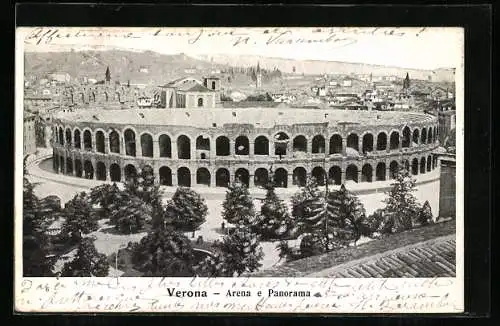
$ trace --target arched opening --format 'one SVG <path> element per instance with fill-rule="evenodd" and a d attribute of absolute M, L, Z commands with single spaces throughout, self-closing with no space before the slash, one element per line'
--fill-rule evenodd
<path fill-rule="evenodd" d="M 212 89 L 212 90 L 216 90 L 216 85 L 215 81 L 212 81 L 211 85 Z"/>
<path fill-rule="evenodd" d="M 347 148 L 349 148 L 359 151 L 359 139 L 358 135 L 353 133 L 354 134 L 350 134 L 347 138 Z"/>
<path fill-rule="evenodd" d="M 135 133 L 131 129 L 127 129 L 124 133 L 125 144 L 126 152 L 125 154 L 129 156 L 136 156 L 136 148 Z"/>
<path fill-rule="evenodd" d="M 390 150 L 394 150 L 399 148 L 400 139 L 399 134 L 399 133 L 395 131 L 391 133 L 390 138 Z"/>
<path fill-rule="evenodd" d="M 65 144 L 68 146 L 71 146 L 72 142 L 72 134 L 70 129 L 68 127 L 65 132 L 65 136 L 66 136 L 65 140 Z"/>
<path fill-rule="evenodd" d="M 438 166 L 438 161 L 437 156 L 434 156 L 433 159 L 433 169 L 437 168 Z"/>
<path fill-rule="evenodd" d="M 162 166 L 159 170 L 159 172 L 160 184 L 164 186 L 172 186 L 172 172 L 170 168 L 165 166 Z"/>
<path fill-rule="evenodd" d="M 407 126 L 405 126 L 403 130 L 402 147 L 407 148 L 410 146 L 411 134 L 410 128 Z"/>
<path fill-rule="evenodd" d="M 254 142 L 254 154 L 257 155 L 269 155 L 269 142 L 267 137 L 263 136 L 260 136 L 256 138 Z"/>
<path fill-rule="evenodd" d="M 73 162 L 71 158 L 69 156 L 66 160 L 66 174 L 71 175 L 73 174 Z"/>
<path fill-rule="evenodd" d="M 417 158 L 415 158 L 412 160 L 411 173 L 413 175 L 418 175 L 419 163 Z"/>
<path fill-rule="evenodd" d="M 209 187 L 210 186 L 211 178 L 210 172 L 205 168 L 200 168 L 197 170 L 196 179 L 196 183 L 199 185 L 204 185 Z"/>
<path fill-rule="evenodd" d="M 301 135 L 297 136 L 293 139 L 293 143 L 292 145 L 294 154 L 295 153 L 299 152 L 306 153 L 307 151 L 307 140 L 305 136 Z"/>
<path fill-rule="evenodd" d="M 362 168 L 361 178 L 361 182 L 371 182 L 373 181 L 372 176 L 373 178 L 373 169 L 371 165 L 369 164 L 365 164 Z"/>
<path fill-rule="evenodd" d="M 434 127 L 433 130 L 433 134 L 434 136 L 433 135 L 434 142 L 437 142 L 438 140 L 437 127 Z"/>
<path fill-rule="evenodd" d="M 413 132 L 412 141 L 414 145 L 417 145 L 419 142 L 419 137 L 420 137 L 419 133 L 419 129 L 415 129 Z"/>
<path fill-rule="evenodd" d="M 426 144 L 427 142 L 427 129 L 424 127 L 422 130 L 421 134 L 421 138 L 420 143 L 422 144 Z"/>
<path fill-rule="evenodd" d="M 336 134 L 331 136 L 329 144 L 329 154 L 338 154 L 342 153 L 342 138 L 340 135 Z"/>
<path fill-rule="evenodd" d="M 409 172 L 410 172 L 410 164 L 408 160 L 404 160 L 403 163 L 404 165 L 404 169 Z"/>
<path fill-rule="evenodd" d="M 191 187 L 191 177 L 190 170 L 186 167 L 180 167 L 177 171 L 178 185 L 180 186 L 187 187 Z"/>
<path fill-rule="evenodd" d="M 247 186 L 245 187 L 249 187 L 249 174 L 248 170 L 244 169 L 245 168 L 241 168 L 235 171 L 235 180 L 245 185 Z"/>
<path fill-rule="evenodd" d="M 422 174 L 426 173 L 426 158 L 424 157 L 422 157 L 420 163 L 420 174 Z"/>
<path fill-rule="evenodd" d="M 397 174 L 399 169 L 399 165 L 397 161 L 391 161 L 389 166 L 390 174 L 390 176 L 389 174 L 390 179 L 394 179 L 396 175 Z"/>
<path fill-rule="evenodd" d="M 267 169 L 263 168 L 259 168 L 255 171 L 254 176 L 254 182 L 255 186 L 260 187 L 264 187 L 269 182 L 268 171 Z"/>
<path fill-rule="evenodd" d="M 91 162 L 87 160 L 87 161 L 84 162 L 84 170 L 85 178 L 88 179 L 93 179 L 94 177 L 94 170 L 93 166 Z"/>
<path fill-rule="evenodd" d="M 364 135 L 362 141 L 362 152 L 365 153 L 372 152 L 373 150 L 373 135 L 369 133 L 368 133 Z"/>
<path fill-rule="evenodd" d="M 318 185 L 323 186 L 325 185 L 325 170 L 321 167 L 314 167 L 311 174 L 313 178 L 314 177 Z"/>
<path fill-rule="evenodd" d="M 230 155 L 230 143 L 228 138 L 224 136 L 219 136 L 216 140 L 216 155 L 219 156 L 226 156 Z"/>
<path fill-rule="evenodd" d="M 430 172 L 432 169 L 432 157 L 429 155 L 426 162 L 427 166 L 426 169 L 427 167 L 427 172 Z"/>
<path fill-rule="evenodd" d="M 216 186 L 219 187 L 228 187 L 230 180 L 230 175 L 228 170 L 224 168 L 221 168 L 216 171 Z"/>
<path fill-rule="evenodd" d="M 74 132 L 74 148 L 80 149 L 81 147 L 81 134 L 80 130 L 76 129 Z"/>
<path fill-rule="evenodd" d="M 341 168 L 337 166 L 332 166 L 329 171 L 329 178 L 333 184 L 338 185 L 342 184 L 341 183 Z"/>
<path fill-rule="evenodd" d="M 321 153 L 325 153 L 325 140 L 323 136 L 321 135 L 316 135 L 312 140 L 312 153 L 314 154 Z"/>
<path fill-rule="evenodd" d="M 117 131 L 114 130 L 110 132 L 109 136 L 109 140 L 110 152 L 113 153 L 120 153 L 120 139 L 119 135 Z"/>
<path fill-rule="evenodd" d="M 63 131 L 62 127 L 59 127 L 58 137 L 59 143 L 60 145 L 64 145 L 64 138 Z"/>
<path fill-rule="evenodd" d="M 386 166 L 384 162 L 381 162 L 377 164 L 376 169 L 376 181 L 385 181 L 386 179 Z"/>
<path fill-rule="evenodd" d="M 378 134 L 377 139 L 377 150 L 386 150 L 387 148 L 387 135 L 383 132 L 382 132 Z"/>
<path fill-rule="evenodd" d="M 196 138 L 196 150 L 205 151 L 209 152 L 210 150 L 210 137 L 201 135 Z M 207 154 L 206 152 L 205 154 Z"/>
<path fill-rule="evenodd" d="M 169 136 L 167 135 L 162 134 L 159 138 L 159 145 L 160 157 L 166 157 L 171 158 L 172 153 L 171 152 L 171 140 Z"/>
<path fill-rule="evenodd" d="M 75 176 L 76 176 L 80 178 L 83 176 L 83 169 L 81 160 L 77 160 L 79 159 L 75 160 Z"/>
<path fill-rule="evenodd" d="M 96 151 L 100 153 L 104 153 L 105 151 L 105 146 L 104 133 L 101 131 L 97 131 L 96 134 Z"/>
<path fill-rule="evenodd" d="M 83 134 L 84 149 L 89 151 L 92 150 L 92 140 L 91 133 L 89 130 L 85 130 Z"/>
<path fill-rule="evenodd" d="M 307 173 L 304 167 L 298 167 L 293 170 L 293 184 L 297 186 L 302 187 L 306 185 L 307 177 Z"/>
<path fill-rule="evenodd" d="M 105 181 L 106 179 L 106 167 L 104 163 L 102 162 L 97 162 L 96 167 L 96 176 L 97 180 Z"/>
<path fill-rule="evenodd" d="M 428 130 L 428 134 L 427 138 L 428 140 L 428 144 L 432 144 L 433 141 L 432 128 L 429 128 Z"/>
<path fill-rule="evenodd" d="M 59 158 L 59 162 L 60 172 L 64 173 L 65 167 L 65 161 L 63 156 L 60 156 Z"/>
<path fill-rule="evenodd" d="M 284 132 L 280 132 L 275 135 L 275 155 L 284 156 L 287 154 L 287 148 L 289 140 L 289 136 L 285 133 Z"/>
<path fill-rule="evenodd" d="M 275 187 L 280 188 L 287 188 L 288 176 L 288 171 L 283 168 L 278 168 L 274 173 L 274 183 Z"/>
<path fill-rule="evenodd" d="M 247 137 L 245 136 L 240 136 L 236 138 L 235 143 L 235 154 L 238 155 L 249 155 L 249 141 Z"/>
<path fill-rule="evenodd" d="M 353 181 L 357 183 L 358 181 L 358 169 L 356 165 L 352 164 L 348 166 L 346 170 L 346 181 Z"/>
<path fill-rule="evenodd" d="M 112 182 L 120 182 L 121 180 L 121 170 L 119 165 L 115 163 L 112 163 L 110 167 L 110 178 Z"/>
<path fill-rule="evenodd" d="M 178 158 L 181 159 L 190 159 L 191 157 L 191 149 L 190 140 L 187 136 L 183 135 L 181 135 L 177 138 L 177 142 Z"/>
<path fill-rule="evenodd" d="M 125 180 L 127 181 L 131 180 L 136 179 L 137 175 L 137 171 L 134 165 L 129 164 L 125 166 L 124 172 L 125 176 Z"/>
<path fill-rule="evenodd" d="M 153 140 L 151 135 L 146 133 L 141 135 L 141 148 L 142 156 L 145 157 L 153 157 Z"/>
<path fill-rule="evenodd" d="M 198 103 L 198 107 L 203 107 L 203 101 L 204 103 L 203 98 L 198 98 L 197 105 Z"/>

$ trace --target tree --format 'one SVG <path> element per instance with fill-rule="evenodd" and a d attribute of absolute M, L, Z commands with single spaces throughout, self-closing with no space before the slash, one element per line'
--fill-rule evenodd
<path fill-rule="evenodd" d="M 85 238 L 80 242 L 76 256 L 72 261 L 64 264 L 61 274 L 64 277 L 103 277 L 108 276 L 109 270 L 109 264 L 105 254 L 98 253 L 92 240 L 88 238 Z"/>
<path fill-rule="evenodd" d="M 290 216 L 286 205 L 275 193 L 274 185 L 270 182 L 266 187 L 266 196 L 261 207 L 260 214 L 257 214 L 255 221 L 251 226 L 255 233 L 259 234 L 261 240 L 278 239 L 282 238 L 288 235 L 289 232 L 292 228 L 292 220 Z"/>
<path fill-rule="evenodd" d="M 85 192 L 81 192 L 68 202 L 65 206 L 63 213 L 65 220 L 62 226 L 62 233 L 69 235 L 74 239 L 80 239 L 82 234 L 86 234 L 98 230 L 98 223 L 96 214 L 88 197 Z"/>
<path fill-rule="evenodd" d="M 314 231 L 309 222 L 308 224 L 309 219 L 315 215 L 314 212 L 318 210 L 323 205 L 321 197 L 324 197 L 323 193 L 319 190 L 317 181 L 313 176 L 307 179 L 305 186 L 300 188 L 298 192 L 292 196 L 291 200 L 292 204 L 292 216 L 297 220 L 298 233 L 308 233 Z"/>
<path fill-rule="evenodd" d="M 249 224 L 253 220 L 255 216 L 255 212 L 253 202 L 248 190 L 246 186 L 240 182 L 236 182 L 229 185 L 228 190 L 226 193 L 225 199 L 222 205 L 223 206 L 222 217 L 228 222 L 236 225 L 241 223 L 245 224 Z"/>
<path fill-rule="evenodd" d="M 182 234 L 174 230 L 172 226 L 168 226 L 164 229 L 158 229 L 151 232 L 137 243 L 131 245 L 132 255 L 132 261 L 136 269 L 145 273 L 145 276 L 162 277 L 183 277 L 194 276 L 194 272 L 193 268 L 194 260 L 193 249 L 190 240 Z"/>
<path fill-rule="evenodd" d="M 391 189 L 387 192 L 388 198 L 383 201 L 387 204 L 384 210 L 388 218 L 392 220 L 392 221 L 388 223 L 392 223 L 393 227 L 391 232 L 398 232 L 412 228 L 415 221 L 418 215 L 419 208 L 416 197 L 411 193 L 415 191 L 415 179 L 412 179 L 409 173 L 406 169 L 400 169 L 395 175 L 394 181 L 391 185 Z"/>
<path fill-rule="evenodd" d="M 403 89 L 407 90 L 408 88 L 409 90 L 410 85 L 410 81 L 409 74 L 407 73 L 405 78 L 403 82 Z"/>
<path fill-rule="evenodd" d="M 428 201 L 425 201 L 421 209 L 420 209 L 417 221 L 421 226 L 427 225 L 433 222 L 433 216 L 431 207 Z"/>
<path fill-rule="evenodd" d="M 138 232 L 143 228 L 146 222 L 151 220 L 152 210 L 151 205 L 146 204 L 139 198 L 135 196 L 129 196 L 127 201 L 125 201 L 115 207 L 111 212 L 110 219 L 115 225 L 115 227 L 119 232 L 127 234 Z"/>
<path fill-rule="evenodd" d="M 208 212 L 208 207 L 206 204 L 204 199 L 196 192 L 190 188 L 182 187 L 178 187 L 172 198 L 168 203 L 165 211 L 167 220 L 168 219 L 179 229 L 192 231 L 198 229 L 199 226 L 204 223 Z"/>
<path fill-rule="evenodd" d="M 198 274 L 211 277 L 230 277 L 239 276 L 245 272 L 252 272 L 258 270 L 262 265 L 260 262 L 264 256 L 263 251 L 255 234 L 251 232 L 248 226 L 240 225 L 233 230 L 230 234 L 224 237 L 222 241 L 218 240 L 214 242 L 213 247 L 215 252 L 213 256 L 208 257 L 199 263 L 195 268 Z"/>
<path fill-rule="evenodd" d="M 111 217 L 111 212 L 118 207 L 123 204 L 124 200 L 123 199 L 124 194 L 118 187 L 115 182 L 112 184 L 105 184 L 101 185 L 91 188 L 90 193 L 90 201 L 93 205 L 98 204 L 102 210 L 102 217 L 107 218 Z"/>

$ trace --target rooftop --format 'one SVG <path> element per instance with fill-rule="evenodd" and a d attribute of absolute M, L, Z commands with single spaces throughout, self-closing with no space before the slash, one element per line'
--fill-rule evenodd
<path fill-rule="evenodd" d="M 255 124 L 259 127 L 270 128 L 276 125 L 288 125 L 318 123 L 329 123 L 332 127 L 340 124 L 375 125 L 401 124 L 411 121 L 431 121 L 435 116 L 412 112 L 406 112 L 354 111 L 322 109 L 284 108 L 269 108 L 255 107 L 233 109 L 229 108 L 177 109 L 160 109 L 142 110 L 134 109 L 112 110 L 80 110 L 73 112 L 59 112 L 53 118 L 71 122 L 93 122 L 110 123 L 126 125 L 132 124 L 155 125 L 178 125 L 205 128 L 215 122 L 219 127 L 225 124 Z"/>

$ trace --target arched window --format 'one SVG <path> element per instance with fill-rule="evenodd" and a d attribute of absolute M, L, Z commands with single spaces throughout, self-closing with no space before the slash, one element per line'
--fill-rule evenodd
<path fill-rule="evenodd" d="M 274 139 L 275 149 L 275 155 L 283 156 L 287 155 L 287 149 L 288 143 L 290 139 L 288 135 L 284 132 L 280 132 L 275 135 Z"/>
<path fill-rule="evenodd" d="M 413 175 L 418 175 L 419 163 L 417 158 L 415 158 L 412 160 L 411 173 Z"/>
<path fill-rule="evenodd" d="M 259 168 L 255 171 L 254 176 L 254 185 L 258 187 L 264 187 L 269 182 L 268 171 L 267 169 L 263 168 Z"/>
<path fill-rule="evenodd" d="M 432 169 L 432 157 L 429 155 L 426 162 L 427 166 L 426 169 L 427 167 L 427 172 L 430 172 Z"/>
<path fill-rule="evenodd" d="M 315 178 L 318 185 L 323 186 L 325 185 L 325 172 L 323 168 L 321 167 L 317 167 L 313 168 L 311 175 Z"/>
<path fill-rule="evenodd" d="M 362 141 L 362 152 L 365 153 L 372 152 L 373 150 L 373 135 L 369 133 L 368 133 L 364 135 Z"/>
<path fill-rule="evenodd" d="M 267 137 L 263 136 L 259 136 L 255 139 L 254 144 L 254 154 L 257 155 L 269 155 L 269 142 Z"/>
<path fill-rule="evenodd" d="M 347 147 L 353 149 L 357 151 L 359 151 L 359 138 L 357 134 L 351 133 L 347 138 Z"/>
<path fill-rule="evenodd" d="M 132 129 L 129 129 L 125 130 L 124 135 L 125 141 L 126 155 L 131 156 L 136 156 L 136 146 L 135 133 Z"/>
<path fill-rule="evenodd" d="M 135 179 L 137 176 L 137 171 L 134 165 L 129 164 L 125 166 L 124 172 L 125 176 L 125 180 L 127 181 Z"/>
<path fill-rule="evenodd" d="M 105 151 L 105 146 L 104 133 L 101 131 L 97 131 L 96 134 L 96 151 L 100 153 L 104 153 Z"/>
<path fill-rule="evenodd" d="M 171 140 L 169 136 L 164 134 L 161 134 L 159 138 L 159 143 L 160 157 L 164 157 L 171 158 L 172 154 L 171 149 Z"/>
<path fill-rule="evenodd" d="M 141 135 L 141 146 L 142 156 L 145 157 L 153 157 L 153 140 L 151 135 L 146 133 L 145 133 Z"/>
<path fill-rule="evenodd" d="M 341 168 L 337 166 L 332 166 L 329 171 L 329 181 L 336 185 L 340 185 L 341 183 Z"/>
<path fill-rule="evenodd" d="M 293 152 L 295 153 L 299 152 L 306 153 L 307 151 L 307 140 L 305 136 L 301 135 L 297 136 L 293 139 Z"/>
<path fill-rule="evenodd" d="M 325 141 L 324 137 L 320 135 L 316 135 L 312 140 L 312 152 L 313 154 L 320 153 L 325 153 Z"/>
<path fill-rule="evenodd" d="M 70 129 L 68 127 L 65 132 L 65 136 L 66 136 L 65 140 L 65 144 L 68 146 L 71 146 L 72 144 L 72 133 Z"/>
<path fill-rule="evenodd" d="M 74 147 L 78 149 L 82 148 L 81 147 L 81 134 L 80 130 L 76 129 L 74 132 Z"/>
<path fill-rule="evenodd" d="M 93 179 L 94 177 L 94 170 L 93 166 L 91 162 L 87 160 L 87 161 L 84 162 L 84 174 L 86 179 Z"/>
<path fill-rule="evenodd" d="M 85 130 L 83 134 L 84 148 L 86 150 L 92 150 L 92 140 L 91 133 L 89 130 Z"/>
<path fill-rule="evenodd" d="M 249 141 L 247 137 L 245 136 L 240 136 L 236 138 L 235 143 L 235 154 L 238 155 L 249 155 Z"/>
<path fill-rule="evenodd" d="M 216 186 L 219 187 L 228 187 L 230 180 L 230 175 L 228 170 L 224 168 L 221 168 L 216 171 Z"/>
<path fill-rule="evenodd" d="M 358 181 L 358 169 L 356 165 L 352 164 L 348 166 L 346 170 L 346 181 L 353 181 L 357 183 Z"/>
<path fill-rule="evenodd" d="M 191 177 L 190 170 L 186 167 L 181 167 L 177 170 L 178 186 L 187 187 L 191 187 Z"/>
<path fill-rule="evenodd" d="M 120 182 L 121 180 L 121 169 L 119 165 L 115 163 L 112 163 L 110 167 L 110 178 L 112 182 Z"/>
<path fill-rule="evenodd" d="M 249 171 L 243 168 L 239 168 L 235 173 L 235 181 L 239 182 L 243 184 L 247 187 L 249 187 Z"/>
<path fill-rule="evenodd" d="M 210 186 L 211 178 L 210 171 L 209 173 L 208 169 L 202 167 L 197 170 L 196 179 L 197 184 L 200 185 Z"/>
<path fill-rule="evenodd" d="M 212 90 L 216 90 L 216 85 L 215 81 L 212 81 L 211 86 L 212 84 Z"/>
<path fill-rule="evenodd" d="M 432 144 L 433 141 L 432 128 L 429 128 L 428 131 L 428 137 L 427 135 L 428 140 L 428 144 Z"/>
<path fill-rule="evenodd" d="M 391 133 L 390 138 L 390 150 L 398 149 L 399 147 L 400 140 L 399 137 L 399 133 L 395 131 Z"/>
<path fill-rule="evenodd" d="M 83 175 L 83 169 L 81 160 L 76 159 L 74 163 L 75 163 L 75 176 L 79 177 L 80 179 Z"/>
<path fill-rule="evenodd" d="M 365 164 L 362 168 L 362 172 L 361 176 L 362 178 L 361 182 L 372 182 L 373 180 L 373 169 L 371 165 L 369 164 Z"/>
<path fill-rule="evenodd" d="M 293 170 L 293 184 L 297 186 L 302 187 L 306 185 L 307 175 L 306 169 L 302 167 L 298 167 Z"/>
<path fill-rule="evenodd" d="M 402 147 L 407 148 L 410 146 L 411 134 L 410 128 L 407 126 L 405 126 L 403 130 L 403 136 L 402 143 Z"/>
<path fill-rule="evenodd" d="M 59 127 L 59 131 L 58 135 L 59 143 L 60 145 L 64 145 L 64 138 L 63 131 L 62 127 Z"/>
<path fill-rule="evenodd" d="M 288 184 L 287 185 L 288 179 L 288 173 L 286 169 L 282 168 L 278 168 L 274 173 L 274 183 L 275 187 L 280 188 L 287 188 Z"/>
<path fill-rule="evenodd" d="M 180 135 L 177 140 L 177 144 L 178 156 L 179 159 L 190 159 L 191 157 L 191 149 L 190 140 L 187 136 L 183 135 Z"/>
<path fill-rule="evenodd" d="M 97 180 L 105 181 L 106 179 L 106 167 L 104 163 L 102 162 L 97 162 L 96 167 L 96 176 Z"/>
<path fill-rule="evenodd" d="M 159 172 L 160 184 L 166 186 L 172 186 L 172 173 L 170 168 L 166 166 L 162 166 L 159 170 Z"/>
<path fill-rule="evenodd" d="M 120 153 L 120 139 L 119 135 L 117 131 L 114 130 L 110 132 L 109 137 L 110 152 L 113 153 Z"/>
<path fill-rule="evenodd" d="M 384 162 L 381 162 L 377 164 L 376 169 L 376 181 L 385 181 L 386 179 L 386 166 Z"/>
<path fill-rule="evenodd" d="M 420 174 L 422 174 L 426 173 L 426 158 L 424 157 L 422 157 L 420 163 Z"/>
<path fill-rule="evenodd" d="M 216 140 L 216 155 L 219 156 L 226 156 L 230 155 L 230 143 L 228 138 L 224 136 L 219 136 Z"/>
<path fill-rule="evenodd" d="M 66 161 L 66 174 L 68 175 L 72 175 L 73 173 L 73 162 L 71 158 L 69 156 Z"/>
<path fill-rule="evenodd" d="M 426 144 L 427 142 L 427 129 L 424 127 L 421 132 L 421 139 L 420 143 L 422 144 Z"/>
<path fill-rule="evenodd" d="M 418 144 L 419 142 L 419 130 L 418 128 L 413 131 L 412 141 L 414 144 Z"/>
<path fill-rule="evenodd" d="M 196 138 L 196 150 L 199 150 L 210 151 L 210 137 L 201 135 Z"/>
<path fill-rule="evenodd" d="M 336 134 L 331 136 L 329 146 L 329 154 L 338 154 L 342 153 L 342 138 L 340 135 Z"/>
<path fill-rule="evenodd" d="M 394 179 L 399 170 L 399 166 L 398 162 L 394 161 L 391 161 L 389 167 L 390 172 L 389 177 L 390 179 Z"/>
<path fill-rule="evenodd" d="M 387 135 L 383 132 L 382 132 L 377 135 L 377 150 L 386 150 L 387 148 Z"/>
<path fill-rule="evenodd" d="M 204 103 L 203 99 L 204 98 L 198 98 L 198 107 L 203 107 L 203 101 Z"/>

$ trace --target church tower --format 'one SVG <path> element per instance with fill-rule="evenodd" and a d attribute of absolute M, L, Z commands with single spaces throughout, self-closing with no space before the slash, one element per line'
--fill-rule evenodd
<path fill-rule="evenodd" d="M 260 68 L 260 63 L 258 62 L 256 70 L 256 88 L 258 88 L 258 89 L 262 87 L 262 76 Z"/>

